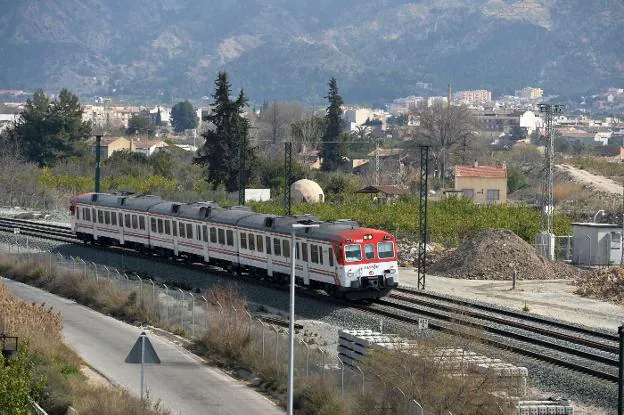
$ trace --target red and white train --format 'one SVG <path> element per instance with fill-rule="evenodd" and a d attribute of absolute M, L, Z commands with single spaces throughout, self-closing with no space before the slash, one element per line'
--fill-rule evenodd
<path fill-rule="evenodd" d="M 296 229 L 295 244 L 296 281 L 299 285 L 324 290 L 330 294 L 351 299 L 370 299 L 382 297 L 399 284 L 399 278 L 395 238 L 389 232 L 361 227 L 354 221 L 342 220 L 323 222 L 312 216 L 283 216 L 255 213 L 245 207 L 223 208 L 212 202 L 186 204 L 167 201 L 157 196 L 124 194 L 88 193 L 75 197 L 71 202 L 72 231 L 84 242 L 121 246 L 141 251 L 155 252 L 168 257 L 183 257 L 233 270 L 244 271 L 259 277 L 287 283 L 290 277 L 292 262 L 291 255 L 292 223 L 318 223 L 320 227 Z"/>

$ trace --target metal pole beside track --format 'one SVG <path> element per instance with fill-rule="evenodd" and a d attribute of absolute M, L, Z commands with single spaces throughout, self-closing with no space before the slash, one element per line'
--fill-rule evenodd
<path fill-rule="evenodd" d="M 624 324 L 618 327 L 619 341 L 619 366 L 618 389 L 618 415 L 624 415 Z"/>

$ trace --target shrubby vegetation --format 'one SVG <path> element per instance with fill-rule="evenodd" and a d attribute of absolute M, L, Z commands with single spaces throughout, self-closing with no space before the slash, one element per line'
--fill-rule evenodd
<path fill-rule="evenodd" d="M 488 228 L 502 228 L 509 229 L 528 242 L 532 242 L 539 231 L 540 213 L 536 208 L 519 205 L 504 205 L 478 206 L 465 199 L 448 199 L 437 202 L 430 202 L 428 209 L 428 223 L 430 240 L 456 246 L 462 238 Z M 389 230 L 400 235 L 415 235 L 418 231 L 418 200 L 408 198 L 391 205 L 373 204 L 367 196 L 350 196 L 348 201 L 337 203 L 313 204 L 294 204 L 293 209 L 294 214 L 310 213 L 318 216 L 323 220 L 331 220 L 346 218 L 357 220 L 364 226 Z M 250 204 L 256 211 L 267 212 L 283 212 L 283 206 L 278 203 L 263 202 Z M 570 219 L 558 214 L 555 218 L 555 230 L 557 234 L 568 234 L 571 230 Z"/>

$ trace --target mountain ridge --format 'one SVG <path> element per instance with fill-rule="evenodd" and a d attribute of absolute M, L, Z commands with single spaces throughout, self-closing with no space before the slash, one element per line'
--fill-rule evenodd
<path fill-rule="evenodd" d="M 228 70 L 235 88 L 243 87 L 254 101 L 277 99 L 317 100 L 324 95 L 328 78 L 335 75 L 342 94 L 352 100 L 386 99 L 417 93 L 443 93 L 449 81 L 458 89 L 490 88 L 496 96 L 529 85 L 544 87 L 546 93 L 562 94 L 583 93 L 622 82 L 624 71 L 624 44 L 619 39 L 624 22 L 624 3 L 617 0 L 604 0 L 590 4 L 583 0 L 382 0 L 340 1 L 320 0 L 312 4 L 305 0 L 224 0 L 216 3 L 197 0 L 136 0 L 130 3 L 117 0 L 61 0 L 55 3 L 25 0 L 8 4 L 0 22 L 0 55 L 7 58 L 0 75 L 0 88 L 57 90 L 65 86 L 83 95 L 183 96 L 198 97 L 211 93 L 217 70 Z M 431 83 L 434 90 L 422 92 L 417 82 Z"/>

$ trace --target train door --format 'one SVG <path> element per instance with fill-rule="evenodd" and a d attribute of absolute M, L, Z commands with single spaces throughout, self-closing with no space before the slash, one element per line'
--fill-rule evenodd
<path fill-rule="evenodd" d="M 269 276 L 273 276 L 272 254 L 273 249 L 272 244 L 271 237 L 267 235 L 266 237 L 265 235 L 266 257 L 267 275 Z"/>
<path fill-rule="evenodd" d="M 123 213 L 119 212 L 117 213 L 118 219 L 119 239 L 120 246 L 125 244 L 125 229 L 123 219 Z"/>
<path fill-rule="evenodd" d="M 172 241 L 174 253 L 175 256 L 178 256 L 179 251 L 178 250 L 178 223 L 176 220 L 172 220 Z"/>
<path fill-rule="evenodd" d="M 201 234 L 202 232 L 201 239 L 202 251 L 204 259 L 204 261 L 208 263 L 210 259 L 208 245 L 208 228 L 206 224 L 203 224 L 201 228 Z"/>
<path fill-rule="evenodd" d="M 298 247 L 297 250 L 301 267 L 302 265 L 301 276 L 306 286 L 310 285 L 308 266 L 309 256 L 309 250 L 307 242 L 299 241 L 301 242 L 297 242 Z"/>

